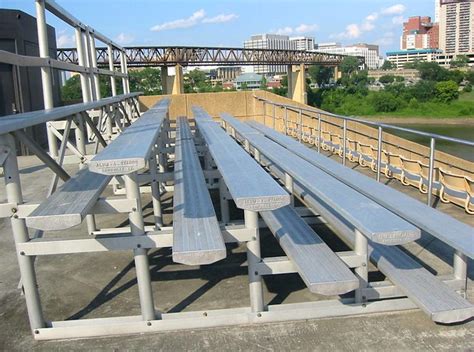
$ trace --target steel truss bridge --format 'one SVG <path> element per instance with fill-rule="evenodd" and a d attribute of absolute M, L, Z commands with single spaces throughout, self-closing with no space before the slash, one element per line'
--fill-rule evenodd
<path fill-rule="evenodd" d="M 308 51 L 291 50 L 257 49 L 211 47 L 155 47 L 129 47 L 125 48 L 129 67 L 166 66 L 173 66 L 177 64 L 184 66 L 191 66 L 220 65 L 225 66 L 240 65 L 289 65 L 304 64 L 311 65 L 338 66 L 346 56 L 342 55 Z M 78 63 L 77 52 L 75 48 L 61 48 L 57 50 L 58 60 L 70 63 Z M 97 62 L 99 66 L 109 66 L 109 61 L 108 52 L 107 48 L 97 48 Z M 118 53 L 114 58 L 114 64 L 120 67 L 120 59 Z M 360 56 L 361 64 L 365 59 Z"/>

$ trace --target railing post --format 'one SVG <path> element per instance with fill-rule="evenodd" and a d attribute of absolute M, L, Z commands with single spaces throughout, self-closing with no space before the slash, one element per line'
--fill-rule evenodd
<path fill-rule="evenodd" d="M 41 58 L 49 58 L 49 49 L 48 38 L 45 9 L 45 4 L 44 0 L 37 0 L 36 3 L 37 28 L 38 36 L 39 53 Z M 50 109 L 54 107 L 52 84 L 52 72 L 50 67 L 41 67 L 41 73 L 43 96 L 44 109 Z M 49 124 L 47 124 L 47 136 L 50 155 L 53 158 L 57 158 L 58 154 L 58 145 L 56 137 L 53 133 Z"/>
<path fill-rule="evenodd" d="M 300 144 L 302 141 L 302 135 L 303 131 L 302 126 L 302 109 L 300 109 L 299 112 L 299 133 L 298 137 Z"/>
<path fill-rule="evenodd" d="M 433 180 L 434 167 L 435 157 L 435 147 L 436 141 L 434 137 L 432 137 L 430 141 L 430 153 L 429 166 L 428 187 L 427 202 L 428 206 L 431 206 L 432 200 Z"/>
<path fill-rule="evenodd" d="M 273 128 L 275 131 L 276 123 L 276 110 L 275 112 L 276 107 L 274 103 L 273 104 L 273 110 L 272 114 L 273 120 Z"/>
<path fill-rule="evenodd" d="M 378 136 L 377 159 L 377 173 L 376 178 L 377 182 L 380 182 L 381 172 L 381 162 L 382 154 L 383 134 L 383 130 L 382 126 L 379 126 L 378 129 Z"/>
<path fill-rule="evenodd" d="M 342 157 L 343 161 L 342 163 L 345 167 L 346 163 L 346 149 L 347 131 L 347 120 L 345 119 L 343 119 L 343 141 L 342 145 L 343 149 Z"/>
<path fill-rule="evenodd" d="M 321 144 L 322 132 L 321 130 L 322 128 L 321 113 L 318 113 L 318 148 L 317 146 L 318 153 L 321 153 Z"/>
<path fill-rule="evenodd" d="M 114 49 L 112 45 L 113 44 L 108 44 L 109 67 L 109 70 L 115 72 L 114 61 Z M 116 96 L 117 95 L 116 80 L 114 75 L 111 75 L 110 78 L 111 88 L 112 96 Z"/>
<path fill-rule="evenodd" d="M 97 62 L 96 53 L 95 40 L 94 36 L 89 27 L 88 26 L 85 33 L 86 39 L 86 44 L 88 48 L 87 53 L 88 51 L 88 58 L 90 73 L 90 77 L 92 86 L 92 90 L 93 100 L 100 100 L 101 98 L 99 76 L 96 71 L 97 69 Z"/>

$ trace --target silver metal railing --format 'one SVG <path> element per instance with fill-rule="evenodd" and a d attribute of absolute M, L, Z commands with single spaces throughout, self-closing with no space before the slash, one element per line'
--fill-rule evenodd
<path fill-rule="evenodd" d="M 474 147 L 474 141 L 465 140 L 457 138 L 441 135 L 383 123 L 366 120 L 354 117 L 345 116 L 322 111 L 315 108 L 295 106 L 295 105 L 280 103 L 254 95 L 255 99 L 263 103 L 263 114 L 265 122 L 266 110 L 266 104 L 273 106 L 273 125 L 275 125 L 276 114 L 274 109 L 277 107 L 284 109 L 284 121 L 285 131 L 288 131 L 288 109 L 299 114 L 296 123 L 298 130 L 298 139 L 301 143 L 303 131 L 303 123 L 302 116 L 305 111 L 305 117 L 318 120 L 318 144 L 317 149 L 320 153 L 321 129 L 322 122 L 340 127 L 340 125 L 330 121 L 326 121 L 321 117 L 322 113 L 326 116 L 342 120 L 343 139 L 342 154 L 342 162 L 345 166 L 346 160 L 346 149 L 347 133 L 348 129 L 347 124 L 348 121 L 360 123 L 377 129 L 377 156 L 376 179 L 380 183 L 383 136 L 384 130 L 391 130 L 403 132 L 429 138 L 430 142 L 429 153 L 429 170 L 428 181 L 427 204 L 431 206 L 432 202 L 434 165 L 435 161 L 436 141 L 445 141 L 470 147 Z"/>

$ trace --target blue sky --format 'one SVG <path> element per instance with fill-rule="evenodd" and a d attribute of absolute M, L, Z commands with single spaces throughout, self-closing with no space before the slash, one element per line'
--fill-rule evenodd
<path fill-rule="evenodd" d="M 225 46 L 240 47 L 250 35 L 261 33 L 280 33 L 292 35 L 303 35 L 316 37 L 317 42 L 330 42 L 337 41 L 346 44 L 364 42 L 380 44 L 382 52 L 398 48 L 401 31 L 401 22 L 409 16 L 420 15 L 434 16 L 434 0 L 302 0 L 186 0 L 94 0 L 56 0 L 59 4 L 75 15 L 80 20 L 123 45 L 172 45 Z M 48 15 L 48 23 L 56 27 L 59 46 L 74 46 L 72 29 L 52 15 Z M 34 0 L 0 0 L 0 8 L 16 8 L 34 15 Z"/>

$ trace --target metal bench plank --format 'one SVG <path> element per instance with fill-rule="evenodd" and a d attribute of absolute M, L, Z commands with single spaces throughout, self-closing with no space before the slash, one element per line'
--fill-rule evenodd
<path fill-rule="evenodd" d="M 44 110 L 40 110 L 4 116 L 0 120 L 0 134 L 4 134 L 50 121 L 61 119 L 84 111 L 97 109 L 107 105 L 114 104 L 129 98 L 138 97 L 141 93 L 130 93 L 132 94 L 118 95 L 119 96 L 105 98 L 100 100 L 86 103 L 81 103 Z"/>
<path fill-rule="evenodd" d="M 295 211 L 290 205 L 285 207 L 271 211 L 265 211 L 260 213 L 265 222 L 278 241 L 284 251 L 296 267 L 301 277 L 311 292 L 324 295 L 339 295 L 355 290 L 359 285 L 359 281 L 349 269 L 341 260 L 312 229 Z"/>
<path fill-rule="evenodd" d="M 451 288 L 428 271 L 419 263 L 398 247 L 389 247 L 369 241 L 368 246 L 368 252 L 370 259 L 384 275 L 398 287 L 434 321 L 441 323 L 452 323 L 465 321 L 473 316 L 473 304 L 464 299 Z M 338 235 L 354 246 L 355 235 L 351 228 L 336 214 L 326 211 L 323 215 L 337 230 Z M 304 202 L 313 209 L 319 211 L 321 207 L 319 200 L 297 181 L 294 182 L 294 194 L 304 198 Z M 284 173 L 272 164 L 269 169 L 280 178 L 284 178 Z"/>
<path fill-rule="evenodd" d="M 254 211 L 274 210 L 289 204 L 290 200 L 288 193 L 283 190 L 265 171 L 260 165 L 241 149 L 237 143 L 221 129 L 218 123 L 209 120 L 209 115 L 203 110 L 197 107 L 193 107 L 193 111 L 198 128 L 207 143 L 210 153 L 214 160 L 238 208 Z"/>
<path fill-rule="evenodd" d="M 200 265 L 213 263 L 226 257 L 226 248 L 205 181 L 189 125 L 185 117 L 179 117 L 177 121 L 175 156 L 174 185 L 173 240 L 172 257 L 175 262 L 188 265 Z"/>
<path fill-rule="evenodd" d="M 167 115 L 170 99 L 166 98 L 147 111 L 136 121 L 114 140 L 100 153 L 95 156 L 89 164 L 90 170 L 101 174 L 112 175 L 123 175 L 138 171 L 146 167 L 148 158 L 160 131 L 163 123 Z"/>
<path fill-rule="evenodd" d="M 278 132 L 255 122 L 249 122 L 249 125 L 257 129 L 268 137 L 302 158 L 361 193 L 430 234 L 471 258 L 474 258 L 474 229 L 468 225 L 461 222 L 425 204 L 383 184 L 376 182 L 372 179 L 321 155 L 293 139 Z"/>
<path fill-rule="evenodd" d="M 321 200 L 325 206 L 338 214 L 367 237 L 375 242 L 390 245 L 396 245 L 408 243 L 420 238 L 421 234 L 419 229 L 365 196 L 356 191 L 345 184 L 325 173 L 318 168 L 276 143 L 261 134 L 246 135 L 250 143 L 258 149 L 269 159 L 281 167 L 292 177 L 300 182 Z M 227 119 L 238 131 L 238 122 Z"/>
<path fill-rule="evenodd" d="M 26 218 L 26 226 L 45 231 L 64 230 L 80 224 L 95 204 L 112 177 L 91 172 L 86 167 L 78 172 L 75 176 L 68 180 L 65 184 L 42 203 Z"/>

